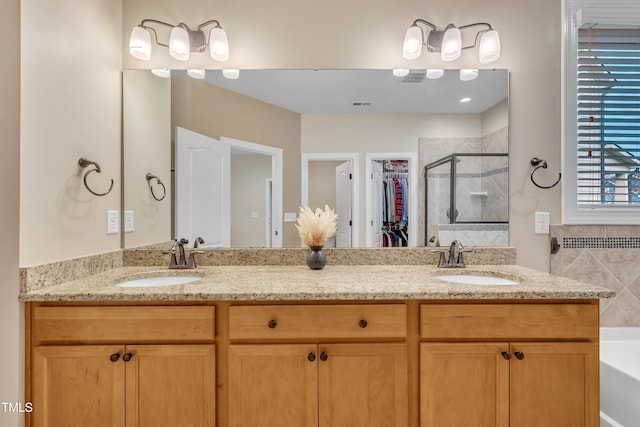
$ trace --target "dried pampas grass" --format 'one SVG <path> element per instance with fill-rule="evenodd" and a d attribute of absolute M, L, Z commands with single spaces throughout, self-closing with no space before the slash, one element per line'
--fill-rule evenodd
<path fill-rule="evenodd" d="M 296 227 L 303 242 L 310 247 L 319 246 L 323 246 L 327 240 L 334 235 L 337 229 L 337 214 L 326 204 L 324 210 L 317 208 L 314 213 L 309 207 L 301 207 L 298 215 Z"/>

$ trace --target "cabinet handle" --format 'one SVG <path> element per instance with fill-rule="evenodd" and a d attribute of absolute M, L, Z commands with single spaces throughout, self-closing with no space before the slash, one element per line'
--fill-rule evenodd
<path fill-rule="evenodd" d="M 359 322 L 359 326 L 362 328 L 366 328 L 368 324 L 366 320 L 365 319 L 361 319 Z"/>
<path fill-rule="evenodd" d="M 120 356 L 120 354 L 119 353 L 115 353 L 110 355 L 110 360 L 111 362 L 115 362 L 119 360 Z"/>
<path fill-rule="evenodd" d="M 510 360 L 511 358 L 511 354 L 507 352 L 504 351 L 501 353 L 503 358 L 506 360 Z"/>
<path fill-rule="evenodd" d="M 273 319 L 268 322 L 268 327 L 272 329 L 276 328 L 277 324 L 276 320 L 273 320 Z"/>
<path fill-rule="evenodd" d="M 123 356 L 123 361 L 126 362 L 130 361 L 133 355 L 131 354 L 133 353 L 125 353 Z"/>
<path fill-rule="evenodd" d="M 520 360 L 524 359 L 525 356 L 524 353 L 520 352 L 515 352 L 514 354 L 518 360 Z"/>
<path fill-rule="evenodd" d="M 322 361 L 326 361 L 328 359 L 328 355 L 324 352 L 321 352 L 320 354 L 320 358 Z"/>
<path fill-rule="evenodd" d="M 315 361 L 316 357 L 315 353 L 311 352 L 307 355 L 307 359 L 312 362 Z"/>

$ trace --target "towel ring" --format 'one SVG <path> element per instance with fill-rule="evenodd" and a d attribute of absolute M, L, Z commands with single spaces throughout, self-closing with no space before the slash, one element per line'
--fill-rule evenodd
<path fill-rule="evenodd" d="M 531 159 L 530 164 L 535 167 L 531 173 L 530 178 L 533 184 L 537 187 L 543 189 L 550 189 L 556 186 L 560 182 L 561 178 L 561 173 L 558 173 L 558 178 L 553 184 L 546 186 L 540 185 L 534 180 L 533 175 L 537 170 L 541 168 L 546 169 L 548 166 L 545 160 L 535 157 Z"/>
<path fill-rule="evenodd" d="M 110 193 L 113 188 L 114 180 L 112 179 L 108 190 L 104 193 L 100 193 L 93 191 L 90 187 L 87 182 L 87 176 L 92 172 L 101 173 L 101 169 L 98 163 L 89 160 L 85 157 L 81 157 L 78 161 L 78 164 L 83 168 L 93 165 L 95 167 L 92 169 L 90 169 L 85 172 L 83 179 L 84 184 L 88 191 L 94 195 L 99 196 L 104 196 Z"/>
<path fill-rule="evenodd" d="M 146 173 L 146 179 L 149 185 L 150 190 L 154 199 L 157 201 L 161 201 L 165 198 L 166 194 L 166 188 L 163 182 L 156 176 L 150 173 Z M 163 192 L 162 196 L 159 198 L 156 196 L 152 185 L 151 182 L 152 178 L 156 180 L 158 185 L 162 186 Z"/>

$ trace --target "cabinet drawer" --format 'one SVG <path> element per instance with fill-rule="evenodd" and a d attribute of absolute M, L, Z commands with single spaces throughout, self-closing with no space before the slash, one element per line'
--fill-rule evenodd
<path fill-rule="evenodd" d="M 400 338 L 407 336 L 407 317 L 405 305 L 397 304 L 374 305 L 370 304 L 354 305 L 302 305 L 280 306 L 231 306 L 229 313 L 229 333 L 231 339 L 267 339 L 300 338 Z"/>
<path fill-rule="evenodd" d="M 33 338 L 35 343 L 74 342 L 90 342 L 94 343 L 107 342 L 130 343 L 196 341 L 213 341 L 215 334 L 215 306 L 167 307 L 140 307 L 120 306 L 118 307 L 36 307 L 33 312 Z"/>
<path fill-rule="evenodd" d="M 581 339 L 598 340 L 599 314 L 597 304 L 580 304 L 434 304 L 422 304 L 421 309 L 421 337 L 428 339 Z"/>

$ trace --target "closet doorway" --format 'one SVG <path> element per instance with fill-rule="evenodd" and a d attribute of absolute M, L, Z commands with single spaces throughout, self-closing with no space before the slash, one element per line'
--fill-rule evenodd
<path fill-rule="evenodd" d="M 366 247 L 389 247 L 406 246 L 413 247 L 417 246 L 418 226 L 418 209 L 417 202 L 418 166 L 417 152 L 380 152 L 378 153 L 366 153 L 365 162 L 365 175 L 366 179 L 365 190 L 366 200 L 365 237 Z"/>
<path fill-rule="evenodd" d="M 301 160 L 302 171 L 301 172 L 302 206 L 308 206 L 313 209 L 323 208 L 325 204 L 334 209 L 338 216 L 336 236 L 328 241 L 326 247 L 355 247 L 359 245 L 359 155 L 355 153 L 303 153 Z"/>

